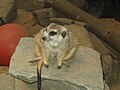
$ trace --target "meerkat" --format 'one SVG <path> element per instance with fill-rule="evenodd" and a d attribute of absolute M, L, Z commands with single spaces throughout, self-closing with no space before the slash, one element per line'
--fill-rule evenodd
<path fill-rule="evenodd" d="M 65 26 L 59 25 L 55 23 L 51 23 L 48 27 L 44 28 L 41 30 L 40 31 L 35 37 L 35 47 L 37 58 L 38 56 L 40 60 L 39 61 L 37 66 L 37 70 L 38 84 L 38 90 L 42 89 L 41 88 L 41 69 L 43 65 L 46 67 L 50 66 L 49 65 L 49 60 L 56 59 L 57 61 L 57 68 L 60 69 L 62 65 L 64 60 L 68 60 L 69 58 L 73 57 L 76 50 L 76 48 L 78 45 L 78 43 L 72 35 L 71 37 L 71 34 L 67 28 Z"/>

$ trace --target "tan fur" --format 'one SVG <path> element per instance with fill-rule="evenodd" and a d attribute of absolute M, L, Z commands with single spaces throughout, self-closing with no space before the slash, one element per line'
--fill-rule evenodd
<path fill-rule="evenodd" d="M 40 60 L 37 66 L 38 76 L 38 78 L 40 81 L 39 77 L 40 77 L 42 65 L 46 66 L 47 68 L 49 64 L 49 60 L 53 59 L 53 58 L 57 60 L 57 64 L 58 68 L 61 68 L 62 64 L 64 60 L 67 60 L 73 56 L 75 52 L 77 45 L 78 47 L 78 42 L 76 41 L 74 36 L 72 36 L 72 35 L 67 29 L 65 26 L 63 26 L 56 24 L 53 23 L 51 24 L 47 27 L 41 30 L 35 37 L 35 44 L 36 54 L 38 58 L 39 56 Z M 53 41 L 46 35 L 49 35 L 45 33 L 45 32 L 49 33 L 50 31 L 54 30 L 53 31 L 55 30 L 57 32 L 57 36 L 56 34 L 55 39 L 52 43 L 51 41 Z M 64 39 L 62 36 L 61 36 L 64 31 L 66 31 L 66 35 Z M 45 41 L 42 39 L 43 37 L 48 38 Z M 39 90 L 41 86 L 39 88 L 39 84 L 38 86 L 38 90 Z M 56 43 L 58 39 L 58 41 L 59 42 L 61 43 L 57 43 Z M 54 46 L 54 41 L 56 44 Z M 38 81 L 39 83 L 41 82 L 39 81 Z M 57 39 L 56 38 L 59 38 Z"/>

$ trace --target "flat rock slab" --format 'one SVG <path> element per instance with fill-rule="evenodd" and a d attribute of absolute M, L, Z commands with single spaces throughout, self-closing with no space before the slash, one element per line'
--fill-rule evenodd
<path fill-rule="evenodd" d="M 36 86 L 36 82 L 35 84 L 32 84 L 26 83 L 18 79 L 11 76 L 11 75 L 4 73 L 5 74 L 0 74 L 0 90 L 37 90 Z"/>
<path fill-rule="evenodd" d="M 36 84 L 37 85 L 36 83 L 32 84 L 27 83 L 20 80 L 11 76 L 11 75 L 4 73 L 6 74 L 0 74 L 0 90 L 37 90 Z M 105 83 L 105 87 L 104 90 L 110 90 L 107 84 L 104 82 Z M 49 89 L 41 89 L 44 90 L 50 90 L 49 86 L 49 84 L 47 88 Z M 51 90 L 59 90 L 55 88 L 53 89 Z M 86 90 L 84 88 L 84 86 L 82 90 Z M 60 90 L 64 90 L 65 89 L 63 89 Z M 69 89 L 66 89 L 65 90 L 67 90 L 68 90 Z M 69 90 L 72 90 L 70 88 Z"/>
<path fill-rule="evenodd" d="M 56 63 L 55 61 L 51 61 L 48 68 L 43 67 L 42 70 L 42 90 L 104 90 L 103 76 L 102 71 L 100 59 L 100 54 L 96 51 L 90 48 L 80 46 L 77 51 L 76 55 L 70 60 L 69 60 L 66 62 L 65 63 L 70 66 L 69 68 L 64 65 L 63 65 L 61 69 L 57 69 Z M 28 62 L 34 58 L 35 58 L 35 51 L 33 38 L 22 38 L 20 41 L 19 45 L 17 46 L 16 50 L 11 59 L 10 67 L 9 69 L 9 73 L 18 78 L 22 80 L 27 82 L 32 83 L 37 81 L 37 74 L 36 69 L 37 63 L 32 64 Z"/>
<path fill-rule="evenodd" d="M 7 23 L 10 22 L 12 22 L 14 19 L 15 21 L 15 19 L 17 15 L 17 10 L 14 3 L 14 0 L 0 0 L 0 17 L 4 17 L 5 18 Z"/>

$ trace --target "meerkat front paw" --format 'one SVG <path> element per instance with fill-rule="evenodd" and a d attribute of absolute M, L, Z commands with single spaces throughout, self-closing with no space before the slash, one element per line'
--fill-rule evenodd
<path fill-rule="evenodd" d="M 62 69 L 60 68 L 63 66 L 59 65 L 57 67 L 58 69 Z"/>
<path fill-rule="evenodd" d="M 62 62 L 58 61 L 57 66 L 58 69 L 61 69 L 62 65 Z"/>
<path fill-rule="evenodd" d="M 70 66 L 64 63 L 57 65 L 57 68 L 60 69 L 61 69 L 62 65 L 63 65 L 69 68 Z"/>
<path fill-rule="evenodd" d="M 44 64 L 43 64 L 47 69 L 49 66 L 49 65 L 47 61 L 45 60 L 44 59 Z"/>
<path fill-rule="evenodd" d="M 44 64 L 44 65 L 47 69 L 49 66 L 48 64 Z"/>

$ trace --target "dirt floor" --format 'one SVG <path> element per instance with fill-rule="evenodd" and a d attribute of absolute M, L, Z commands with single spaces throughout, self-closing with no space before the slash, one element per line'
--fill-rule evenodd
<path fill-rule="evenodd" d="M 0 74 L 2 74 L 8 72 L 8 67 L 0 66 Z"/>
<path fill-rule="evenodd" d="M 15 23 L 17 23 L 23 25 L 29 32 L 33 37 L 39 30 L 43 28 L 42 26 L 36 24 L 36 23 L 32 16 L 32 12 L 20 9 L 18 11 L 18 16 L 16 20 L 15 19 Z M 120 22 L 119 22 L 112 18 L 107 18 L 109 19 L 103 18 L 105 19 L 101 19 L 104 23 L 108 25 L 113 26 L 113 28 L 117 29 L 116 30 L 120 29 Z M 120 90 L 120 80 L 119 80 L 112 85 L 111 86 L 111 90 Z M 6 67 L 4 67 L 0 66 L 0 74 L 8 72 L 8 68 Z"/>

